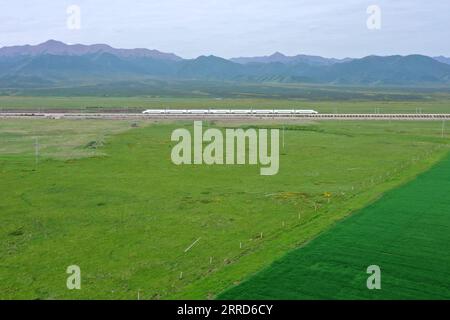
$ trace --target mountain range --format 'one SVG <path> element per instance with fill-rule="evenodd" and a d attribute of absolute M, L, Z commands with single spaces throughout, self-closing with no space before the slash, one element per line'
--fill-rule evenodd
<path fill-rule="evenodd" d="M 446 86 L 450 84 L 450 59 L 441 56 L 434 58 L 422 55 L 369 56 L 358 59 L 347 58 L 339 59 L 305 55 L 287 56 L 277 52 L 270 56 L 233 58 L 229 60 L 215 56 L 201 56 L 195 59 L 184 59 L 174 54 L 146 49 L 117 49 L 105 44 L 85 45 L 79 44 L 69 45 L 53 39 L 38 45 L 13 46 L 0 48 L 0 88 L 43 87 L 87 83 L 100 83 L 106 81 L 116 81 L 147 79 L 204 80 L 243 82 L 285 82 L 354 85 L 412 86 L 423 85 L 431 85 Z"/>
<path fill-rule="evenodd" d="M 143 48 L 131 49 L 117 49 L 105 44 L 84 45 L 80 44 L 69 45 L 59 41 L 53 40 L 49 40 L 45 42 L 34 46 L 30 45 L 4 47 L 0 48 L 0 57 L 29 56 L 37 56 L 46 54 L 51 55 L 56 55 L 79 56 L 90 54 L 107 53 L 115 55 L 122 58 L 143 57 L 156 59 L 177 61 L 182 60 L 182 58 L 170 53 L 165 53 L 155 50 L 151 50 Z"/>

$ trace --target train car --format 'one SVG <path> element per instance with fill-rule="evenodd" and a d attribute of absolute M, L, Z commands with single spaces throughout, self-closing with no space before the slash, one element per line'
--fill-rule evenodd
<path fill-rule="evenodd" d="M 269 110 L 257 109 L 253 109 L 252 112 L 254 114 L 267 114 L 271 111 L 272 111 L 274 110 Z"/>
<path fill-rule="evenodd" d="M 231 112 L 231 110 L 229 109 L 213 109 L 209 110 L 209 113 L 212 114 L 230 114 Z"/>
<path fill-rule="evenodd" d="M 298 114 L 318 114 L 318 112 L 314 110 L 295 110 L 295 113 Z"/>
<path fill-rule="evenodd" d="M 231 112 L 231 114 L 251 114 L 252 112 L 252 110 L 246 109 L 232 109 Z"/>
<path fill-rule="evenodd" d="M 168 114 L 186 114 L 188 110 L 182 109 L 167 109 L 165 113 Z"/>
<path fill-rule="evenodd" d="M 165 110 L 163 109 L 149 109 L 142 112 L 144 114 L 164 114 L 165 112 Z"/>
<path fill-rule="evenodd" d="M 294 110 L 280 109 L 279 110 L 275 109 L 274 112 L 274 113 L 279 114 L 294 114 Z"/>
<path fill-rule="evenodd" d="M 209 112 L 209 110 L 207 109 L 189 109 L 191 110 L 186 110 L 186 113 L 191 114 L 208 114 Z"/>

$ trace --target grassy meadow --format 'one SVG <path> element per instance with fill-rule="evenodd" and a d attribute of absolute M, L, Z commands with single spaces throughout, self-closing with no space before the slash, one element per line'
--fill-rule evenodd
<path fill-rule="evenodd" d="M 275 123 L 258 126 L 283 129 L 284 148 L 280 146 L 280 172 L 274 176 L 260 176 L 258 166 L 175 166 L 170 159 L 171 148 L 175 143 L 170 141 L 171 131 L 184 126 L 192 131 L 192 122 L 141 122 L 97 120 L 0 120 L 0 190 L 2 197 L 0 203 L 0 299 L 136 299 L 139 291 L 141 299 L 212 298 L 266 267 L 289 251 L 304 244 L 352 213 L 375 201 L 385 192 L 410 180 L 442 159 L 448 151 L 448 140 L 441 137 L 441 124 L 437 122 L 313 122 L 282 125 Z M 82 290 L 66 289 L 66 267 L 75 264 L 81 267 Z M 213 122 L 206 125 L 222 129 L 232 126 L 246 127 L 251 124 Z M 36 140 L 39 152 L 36 158 Z M 195 242 L 190 250 L 184 251 Z"/>

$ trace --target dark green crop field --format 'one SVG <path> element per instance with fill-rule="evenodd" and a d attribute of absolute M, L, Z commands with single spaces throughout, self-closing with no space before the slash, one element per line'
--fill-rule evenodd
<path fill-rule="evenodd" d="M 222 294 L 219 298 L 228 299 L 450 299 L 450 156 L 437 165 L 408 184 L 387 193 L 379 200 L 348 218 L 299 249 L 293 251 L 250 279 Z M 366 285 L 367 277 L 366 270 L 369 265 L 378 265 L 381 270 L 381 290 L 369 290 Z"/>

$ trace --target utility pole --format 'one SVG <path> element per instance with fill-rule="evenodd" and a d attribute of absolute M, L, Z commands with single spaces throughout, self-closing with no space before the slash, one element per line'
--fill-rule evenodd
<path fill-rule="evenodd" d="M 35 138 L 35 166 L 37 169 L 39 158 L 39 143 L 37 135 Z"/>

